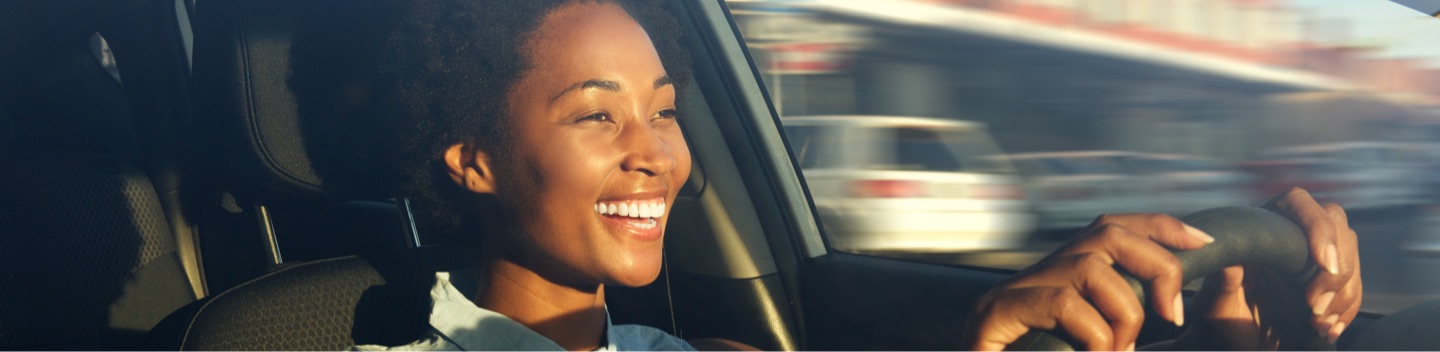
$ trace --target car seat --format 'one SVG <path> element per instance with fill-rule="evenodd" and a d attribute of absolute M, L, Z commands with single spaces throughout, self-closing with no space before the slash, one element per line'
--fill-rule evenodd
<path fill-rule="evenodd" d="M 92 56 L 88 42 L 95 32 L 85 27 L 69 27 L 40 35 L 25 57 L 12 57 L 0 78 L 6 84 L 0 98 L 0 162 L 7 166 L 0 167 L 0 268 L 7 269 L 0 276 L 0 349 L 108 349 L 133 347 L 148 330 L 170 312 L 196 299 L 179 258 L 174 237 L 154 186 L 141 166 L 130 110 L 123 89 Z"/>
<path fill-rule="evenodd" d="M 359 343 L 396 344 L 415 340 L 428 322 L 428 289 L 435 271 L 450 267 L 439 263 L 463 262 L 464 253 L 438 248 L 406 250 L 417 242 L 409 236 L 401 207 L 383 197 L 344 186 L 343 181 L 317 170 L 316 164 L 341 154 L 314 143 L 327 137 L 302 125 L 303 112 L 333 110 L 303 106 L 292 91 L 292 80 L 312 79 L 324 73 L 292 72 L 291 43 L 298 31 L 328 24 L 329 9 L 351 6 L 337 1 L 298 2 L 280 1 L 210 1 L 197 8 L 192 86 L 205 139 L 215 156 L 210 167 L 218 192 L 224 195 L 228 215 L 257 220 L 258 226 L 222 230 L 203 235 L 225 241 L 222 235 L 264 240 L 270 272 L 222 291 L 175 312 L 153 329 L 142 346 L 150 350 L 333 350 Z M 227 270 L 224 263 L 207 260 L 207 270 Z M 233 251 L 237 248 L 206 247 L 206 251 Z"/>

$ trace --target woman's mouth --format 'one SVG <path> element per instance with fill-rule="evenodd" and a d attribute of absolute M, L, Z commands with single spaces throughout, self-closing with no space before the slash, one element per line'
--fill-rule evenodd
<path fill-rule="evenodd" d="M 655 229 L 658 223 L 657 219 L 663 216 L 666 211 L 666 204 L 662 198 L 646 200 L 608 201 L 597 202 L 593 207 L 596 212 L 608 219 L 623 222 L 624 224 L 639 230 L 648 230 Z"/>

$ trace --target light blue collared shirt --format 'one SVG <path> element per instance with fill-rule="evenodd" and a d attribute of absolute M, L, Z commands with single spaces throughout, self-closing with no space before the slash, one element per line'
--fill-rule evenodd
<path fill-rule="evenodd" d="M 451 284 L 448 272 L 437 273 L 436 282 L 431 291 L 433 305 L 429 321 L 431 328 L 418 340 L 409 344 L 398 346 L 360 345 L 352 347 L 352 350 L 418 350 L 443 351 L 488 350 L 537 351 L 559 351 L 564 349 L 553 341 L 519 323 L 499 313 L 478 307 Z M 598 351 L 674 350 L 694 351 L 693 347 L 683 340 L 656 328 L 638 325 L 611 325 L 607 311 L 606 324 L 607 344 Z"/>

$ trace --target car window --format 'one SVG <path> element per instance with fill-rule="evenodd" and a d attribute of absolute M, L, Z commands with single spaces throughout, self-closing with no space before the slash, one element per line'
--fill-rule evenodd
<path fill-rule="evenodd" d="M 841 166 L 843 147 L 837 128 L 817 126 L 786 126 L 785 131 L 793 149 L 794 155 L 802 169 L 827 168 L 835 168 Z"/>
<path fill-rule="evenodd" d="M 890 146 L 890 153 L 881 154 L 867 162 L 866 168 L 877 170 L 923 171 L 989 173 L 1008 173 L 1013 170 L 1002 160 L 991 158 L 1001 153 L 983 132 L 970 129 L 915 128 L 911 127 L 896 127 L 892 128 L 875 128 L 873 143 Z"/>
<path fill-rule="evenodd" d="M 1345 207 L 1359 236 L 1368 310 L 1382 313 L 1440 295 L 1440 254 L 1440 93 L 1440 43 L 1429 39 L 1440 32 L 1440 20 L 1385 0 L 727 0 L 781 119 L 830 114 L 877 123 L 863 146 L 813 128 L 787 128 L 790 144 L 803 169 L 837 162 L 862 163 L 859 172 L 808 176 L 807 183 L 831 249 L 952 265 L 1020 268 L 1037 261 L 1101 213 L 1160 212 L 1179 216 L 1210 207 L 1260 204 L 1290 187 L 1304 187 L 1318 199 Z M 897 124 L 903 118 L 981 127 L 973 130 L 941 130 Z M 828 155 L 827 143 L 846 144 L 865 155 Z"/>

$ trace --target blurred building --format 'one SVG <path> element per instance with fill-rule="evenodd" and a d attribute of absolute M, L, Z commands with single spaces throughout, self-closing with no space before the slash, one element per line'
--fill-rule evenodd
<path fill-rule="evenodd" d="M 1279 0 L 823 0 L 731 1 L 732 10 L 757 59 L 766 67 L 765 77 L 783 115 L 852 114 L 932 116 L 988 123 L 1000 144 L 1009 151 L 1112 149 L 1208 155 L 1231 160 L 1247 159 L 1252 152 L 1278 144 L 1275 134 L 1298 126 L 1325 130 L 1284 143 L 1315 143 L 1307 138 L 1365 139 L 1434 120 L 1433 105 L 1440 96 L 1440 72 L 1410 60 L 1369 58 L 1366 48 L 1342 48 L 1327 44 L 1346 38 L 1349 28 L 1344 21 L 1312 18 Z"/>

